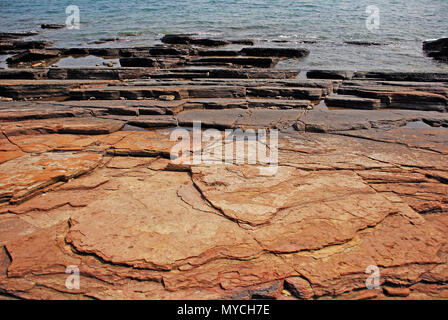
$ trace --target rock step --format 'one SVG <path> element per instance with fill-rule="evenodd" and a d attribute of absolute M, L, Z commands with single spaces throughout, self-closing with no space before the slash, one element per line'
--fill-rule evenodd
<path fill-rule="evenodd" d="M 353 77 L 353 79 L 371 79 L 391 81 L 407 81 L 430 82 L 448 82 L 448 73 L 422 72 L 356 72 Z"/>
<path fill-rule="evenodd" d="M 22 99 L 58 99 L 68 97 L 70 90 L 78 88 L 95 87 L 99 87 L 104 86 L 110 83 L 110 81 L 96 80 L 67 80 L 63 81 L 55 80 L 4 80 L 0 82 L 0 96 L 12 98 L 17 100 Z"/>
<path fill-rule="evenodd" d="M 289 97 L 297 99 L 304 99 L 309 100 L 316 101 L 321 99 L 323 95 L 323 90 L 320 88 L 310 88 L 294 87 L 290 88 L 282 87 L 248 87 L 247 90 L 247 95 L 254 97 Z"/>
<path fill-rule="evenodd" d="M 270 99 L 248 99 L 248 108 L 273 109 L 306 109 L 312 106 L 311 101 L 307 100 L 290 100 Z"/>
<path fill-rule="evenodd" d="M 337 91 L 338 94 L 345 95 L 352 95 L 365 98 L 378 99 L 388 107 L 394 108 L 409 109 L 424 110 L 443 111 L 447 110 L 448 100 L 445 96 L 437 94 L 404 88 L 400 90 L 400 88 L 377 86 L 366 87 L 346 86 L 341 86 Z"/>
<path fill-rule="evenodd" d="M 297 77 L 300 71 L 296 70 L 281 70 L 249 69 L 202 68 L 188 68 L 166 69 L 161 70 L 152 67 L 132 68 L 123 67 L 110 69 L 94 67 L 95 68 L 67 68 L 11 69 L 0 69 L 0 79 L 37 79 L 84 80 L 124 80 L 129 79 L 160 78 L 181 79 L 204 78 L 219 78 L 224 79 L 228 78 L 239 79 L 293 79 Z"/>
<path fill-rule="evenodd" d="M 296 123 L 298 118 L 303 114 L 304 110 L 273 110 L 259 109 L 253 110 L 232 109 L 228 110 L 197 110 L 182 112 L 177 116 L 178 122 L 180 126 L 192 126 L 195 121 L 200 121 L 202 126 L 221 129 L 232 128 L 279 128 L 279 129 L 292 127 Z"/>
<path fill-rule="evenodd" d="M 325 104 L 329 107 L 336 107 L 356 109 L 372 110 L 381 108 L 381 99 L 373 99 L 347 95 L 330 95 L 325 98 Z"/>
<path fill-rule="evenodd" d="M 121 67 L 149 67 L 166 68 L 173 67 L 186 60 L 181 58 L 171 58 L 162 57 L 164 58 L 146 57 L 130 57 L 128 58 L 120 58 L 119 60 Z"/>
<path fill-rule="evenodd" d="M 379 88 L 388 88 L 391 90 L 411 90 L 422 91 L 439 94 L 444 96 L 448 98 L 448 84 L 439 82 L 426 82 L 404 81 L 383 81 L 361 80 L 354 80 L 350 81 L 343 81 L 344 86 L 351 86 L 360 87 L 364 86 L 371 87 L 377 86 Z"/>
<path fill-rule="evenodd" d="M 150 80 L 132 81 L 126 82 L 126 85 L 143 86 L 186 86 L 193 85 L 198 86 L 202 85 L 211 86 L 221 85 L 228 86 L 243 86 L 247 88 L 252 87 L 266 86 L 293 87 L 318 88 L 322 89 L 325 95 L 332 93 L 335 86 L 335 81 L 329 80 L 299 79 L 224 79 L 202 78 L 196 78 L 189 80 Z"/>
<path fill-rule="evenodd" d="M 59 51 L 54 50 L 42 49 L 27 49 L 27 50 L 14 56 L 10 57 L 6 60 L 8 64 L 17 64 L 23 62 L 30 62 L 48 59 L 56 58 L 60 55 Z"/>
<path fill-rule="evenodd" d="M 55 119 L 47 119 L 31 120 L 16 122 L 8 122 L 0 123 L 1 131 L 8 137 L 24 135 L 47 134 L 76 134 L 99 135 L 106 134 L 120 130 L 124 127 L 124 122 L 111 119 L 100 119 L 92 117 L 73 117 L 68 118 L 58 118 L 56 122 Z"/>
<path fill-rule="evenodd" d="M 35 119 L 45 119 L 60 118 L 83 117 L 90 116 L 90 111 L 80 108 L 63 108 L 56 106 L 49 106 L 49 108 L 44 108 L 40 109 L 36 108 L 32 109 L 22 109 L 17 110 L 17 108 L 0 109 L 0 121 L 2 122 L 23 121 Z"/>
<path fill-rule="evenodd" d="M 303 99 L 315 101 L 321 99 L 323 95 L 323 90 L 319 88 L 295 87 L 254 87 L 232 86 L 185 86 L 177 87 L 173 86 L 161 87 L 139 86 L 110 86 L 102 88 L 86 88 L 74 89 L 70 91 L 70 99 L 75 100 L 85 100 L 91 98 L 109 100 L 116 100 L 121 98 L 128 99 L 142 99 L 147 98 L 154 99 L 158 99 L 162 96 L 173 96 L 171 99 L 177 100 L 191 98 L 228 98 L 259 97 L 285 97 L 297 99 Z"/>
<path fill-rule="evenodd" d="M 312 79 L 333 79 L 342 80 L 351 79 L 353 76 L 354 72 L 352 71 L 331 70 L 330 70 L 311 70 L 307 72 L 307 78 Z"/>
<path fill-rule="evenodd" d="M 70 91 L 70 99 L 75 100 L 84 100 L 92 98 L 107 100 L 117 100 L 121 98 L 128 99 L 142 99 L 146 98 L 155 99 L 164 99 L 164 96 L 173 96 L 166 99 L 177 100 L 191 98 L 225 98 L 246 97 L 246 91 L 244 87 L 207 86 L 163 87 L 157 87 L 141 86 L 137 87 L 129 86 L 110 86 L 112 87 L 97 88 L 75 89 Z"/>
<path fill-rule="evenodd" d="M 323 88 L 307 87 L 277 87 L 271 86 L 265 87 L 259 86 L 255 87 L 212 85 L 166 86 L 124 86 L 110 85 L 114 82 L 92 80 L 86 81 L 79 80 L 75 81 L 70 80 L 66 81 L 48 80 L 8 80 L 0 82 L 0 96 L 12 98 L 17 100 L 26 99 L 70 98 L 72 100 L 86 100 L 90 99 L 111 100 L 127 99 L 136 100 L 148 98 L 151 99 L 158 99 L 162 96 L 172 96 L 165 99 L 177 100 L 191 98 L 228 98 L 255 97 L 279 97 L 310 100 L 315 101 L 320 99 L 324 94 Z"/>
<path fill-rule="evenodd" d="M 423 50 L 425 54 L 437 60 L 446 61 L 448 61 L 448 38 L 443 38 L 439 39 L 433 40 L 428 40 L 423 42 Z"/>
<path fill-rule="evenodd" d="M 269 57 L 202 57 L 200 58 L 194 58 L 190 60 L 190 63 L 206 63 L 212 65 L 216 63 L 227 63 L 231 65 L 234 65 L 247 67 L 270 68 L 274 67 L 280 60 L 275 58 Z"/>

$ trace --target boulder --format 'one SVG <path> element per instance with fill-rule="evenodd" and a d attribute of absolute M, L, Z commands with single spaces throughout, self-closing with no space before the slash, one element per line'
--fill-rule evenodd
<path fill-rule="evenodd" d="M 440 38 L 442 39 L 432 40 L 428 40 L 423 42 L 423 50 L 425 54 L 435 59 L 444 61 L 448 61 L 448 38 Z"/>
<path fill-rule="evenodd" d="M 248 56 L 269 57 L 293 58 L 303 58 L 309 55 L 310 51 L 308 49 L 300 48 L 273 48 L 253 47 L 250 47 L 241 49 L 241 54 Z"/>
<path fill-rule="evenodd" d="M 43 29 L 62 29 L 66 27 L 66 25 L 62 24 L 42 24 L 41 27 Z"/>

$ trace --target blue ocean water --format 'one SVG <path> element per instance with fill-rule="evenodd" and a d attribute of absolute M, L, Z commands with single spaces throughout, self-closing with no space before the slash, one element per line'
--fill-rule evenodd
<path fill-rule="evenodd" d="M 47 23 L 65 24 L 67 16 L 65 9 L 71 4 L 79 7 L 81 24 L 80 29 L 47 30 L 33 38 L 54 40 L 57 47 L 66 46 L 131 46 L 156 44 L 162 35 L 168 33 L 196 33 L 202 36 L 237 39 L 245 38 L 256 39 L 260 45 L 296 47 L 306 47 L 311 49 L 311 55 L 303 61 L 291 61 L 281 64 L 279 68 L 377 70 L 418 71 L 448 71 L 448 64 L 438 63 L 423 55 L 421 45 L 423 39 L 448 37 L 448 0 L 250 0 L 128 0 L 0 0 L 0 31 L 19 31 L 40 30 L 40 24 Z M 379 9 L 379 29 L 371 31 L 365 26 L 369 15 L 365 9 L 373 4 Z M 383 45 L 366 47 L 345 44 L 347 40 L 379 42 Z M 123 41 L 98 45 L 91 43 L 95 40 L 119 36 Z M 309 40 L 315 43 L 302 43 Z"/>

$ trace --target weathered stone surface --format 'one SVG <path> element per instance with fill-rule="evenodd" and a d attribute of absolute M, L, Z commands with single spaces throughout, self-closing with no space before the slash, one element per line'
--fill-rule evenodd
<path fill-rule="evenodd" d="M 23 62 L 31 62 L 49 59 L 55 58 L 59 56 L 60 52 L 56 50 L 33 49 L 28 49 L 28 50 L 22 53 L 13 56 L 7 59 L 8 64 L 17 64 Z"/>
<path fill-rule="evenodd" d="M 62 133 L 71 134 L 102 134 L 111 133 L 119 130 L 124 126 L 124 122 L 106 119 L 95 119 L 90 117 L 88 118 L 60 118 L 36 120 L 30 120 L 18 122 L 8 122 L 0 123 L 0 130 L 7 136 L 27 135 L 32 134 Z"/>
<path fill-rule="evenodd" d="M 291 88 L 279 87 L 252 87 L 247 89 L 247 95 L 254 97 L 290 97 L 296 99 L 301 99 L 312 100 L 316 101 L 321 99 L 322 95 L 322 89 L 316 88 L 309 88 L 303 87 L 305 88 L 295 87 Z"/>
<path fill-rule="evenodd" d="M 274 67 L 278 63 L 278 59 L 276 59 L 269 57 L 264 58 L 262 57 L 230 57 L 227 56 L 223 57 L 203 57 L 194 59 L 189 62 L 196 63 L 206 63 L 211 65 L 215 64 L 228 63 L 232 65 L 235 65 L 247 67 L 270 68 Z"/>
<path fill-rule="evenodd" d="M 363 109 L 369 109 L 367 110 L 377 109 L 381 107 L 381 100 L 379 99 L 360 98 L 360 97 L 345 95 L 333 95 L 325 98 L 325 104 L 329 107 L 340 107 L 344 108 Z"/>
<path fill-rule="evenodd" d="M 365 288 L 366 270 L 369 265 L 378 265 L 381 271 L 381 283 L 388 281 L 392 283 L 412 283 L 417 281 L 420 276 L 438 264 L 443 262 L 437 254 L 441 247 L 441 238 L 434 238 L 432 231 L 424 228 L 425 223 L 420 223 L 418 227 L 414 226 L 411 222 L 399 215 L 389 217 L 377 227 L 360 232 L 354 239 L 340 246 L 329 247 L 318 251 L 293 254 L 285 257 L 287 261 L 296 266 L 296 270 L 310 282 L 316 295 L 337 295 L 356 288 Z M 403 274 L 399 271 L 403 268 L 409 268 L 408 272 Z"/>
<path fill-rule="evenodd" d="M 423 72 L 400 72 L 385 71 L 381 72 L 359 72 L 355 73 L 354 78 L 357 79 L 374 79 L 392 81 L 415 81 L 428 82 L 443 81 L 441 82 L 447 81 L 448 77 L 448 73 Z"/>
<path fill-rule="evenodd" d="M 9 297 L 28 299 L 448 299 L 448 209 L 447 88 L 444 74 L 416 73 L 368 73 L 338 74 L 339 79 L 295 79 L 300 71 L 242 68 L 226 63 L 218 68 L 205 65 L 186 68 L 187 61 L 204 58 L 251 59 L 244 52 L 200 49 L 195 45 L 210 46 L 232 43 L 226 40 L 198 39 L 190 35 L 176 35 L 171 39 L 185 45 L 130 48 L 60 48 L 61 55 L 93 55 L 116 58 L 147 59 L 165 63 L 177 61 L 185 66 L 176 68 L 48 68 L 0 71 L 0 77 L 20 80 L 1 80 L 0 88 L 0 293 Z M 181 142 L 171 137 L 174 125 L 191 126 L 199 120 L 204 129 L 244 129 L 233 132 L 212 131 L 218 138 L 210 140 L 205 135 L 200 146 L 189 136 L 183 142 L 190 142 L 190 148 L 171 161 L 171 150 Z M 423 109 L 416 110 L 355 110 L 325 107 L 325 96 L 329 105 L 339 99 L 348 107 L 387 107 Z M 254 48 L 257 59 L 288 58 L 296 52 Z M 80 289 L 67 289 L 66 266 L 77 266 L 80 271 Z M 380 269 L 380 289 L 367 290 L 370 265 Z M 267 137 L 279 128 L 278 143 L 255 138 L 267 128 Z M 337 95 L 351 89 L 356 98 Z M 230 147 L 230 153 L 210 153 Z M 245 149 L 234 151 L 234 141 Z"/>
<path fill-rule="evenodd" d="M 1 178 L 0 189 L 0 201 L 20 202 L 31 196 L 39 190 L 55 183 L 79 176 L 95 168 L 101 160 L 101 155 L 84 153 L 45 153 L 37 156 L 30 154 L 0 164 L 0 174 Z M 16 183 L 20 180 L 20 184 Z"/>
<path fill-rule="evenodd" d="M 72 80 L 68 81 L 46 80 L 4 80 L 0 82 L 0 95 L 13 98 L 14 99 L 38 99 L 49 98 L 54 100 L 67 98 L 69 96 L 70 90 L 77 88 L 82 88 L 92 86 L 106 85 L 106 81 L 84 80 Z"/>
<path fill-rule="evenodd" d="M 229 109 L 225 110 L 211 110 L 189 111 L 182 112 L 177 117 L 179 125 L 184 126 L 192 126 L 194 121 L 200 121 L 204 127 L 227 128 L 288 128 L 293 126 L 297 121 L 303 112 L 299 110 L 258 110 Z"/>
<path fill-rule="evenodd" d="M 358 110 L 354 111 L 344 110 L 333 110 L 321 112 L 316 110 L 312 110 L 304 114 L 298 118 L 297 131 L 320 132 L 327 132 L 357 130 L 375 128 L 384 129 L 403 126 L 411 122 L 421 121 L 431 123 L 435 120 L 443 125 L 446 115 L 436 112 L 428 112 L 430 111 L 421 112 L 398 110 L 377 111 L 375 110 Z"/>
<path fill-rule="evenodd" d="M 140 132 L 133 132 L 127 135 L 117 143 L 115 143 L 109 151 L 109 153 L 114 155 L 151 156 L 161 156 L 169 158 L 171 149 L 178 142 L 170 140 L 169 136 L 160 134 L 156 132 L 146 131 Z"/>

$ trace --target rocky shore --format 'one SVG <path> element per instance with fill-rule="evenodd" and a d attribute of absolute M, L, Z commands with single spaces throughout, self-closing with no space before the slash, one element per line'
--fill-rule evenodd
<path fill-rule="evenodd" d="M 173 35 L 163 38 L 160 46 L 133 48 L 50 48 L 51 43 L 16 40 L 24 35 L 0 34 L 0 52 L 10 54 L 7 69 L 0 69 L 0 296 L 5 298 L 48 299 L 448 299 L 448 73 L 357 72 L 334 70 L 287 70 L 273 68 L 284 59 L 302 59 L 311 52 L 298 48 L 264 48 L 255 46 L 251 40 L 198 39 L 190 35 Z M 169 134 L 178 126 L 190 128 L 199 120 L 204 128 L 215 128 L 224 136 L 226 129 L 278 129 L 278 170 L 270 175 L 258 170 L 260 164 L 193 163 L 169 157 L 174 144 Z M 52 67 L 55 61 L 79 55 L 118 59 L 119 64 L 76 68 Z M 67 266 L 78 266 L 80 273 L 80 288 L 66 288 Z M 379 267 L 379 288 L 367 289 L 368 266 Z M 202 145 L 191 153 L 202 153 L 209 145 Z"/>

